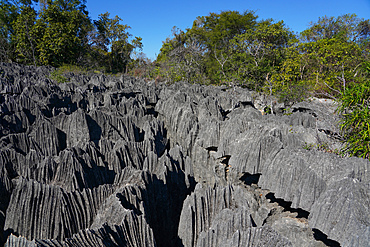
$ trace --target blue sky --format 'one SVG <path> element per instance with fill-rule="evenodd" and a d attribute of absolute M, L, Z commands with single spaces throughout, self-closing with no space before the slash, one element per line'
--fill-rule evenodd
<path fill-rule="evenodd" d="M 260 19 L 264 19 L 271 18 L 277 21 L 283 20 L 290 29 L 295 32 L 300 32 L 306 29 L 311 21 L 316 22 L 320 16 L 338 16 L 343 14 L 352 13 L 357 15 L 361 18 L 370 19 L 370 0 L 284 0 L 225 0 L 221 1 L 217 0 L 193 0 L 189 1 L 179 0 L 165 0 L 161 1 L 139 0 L 124 1 L 116 0 L 87 0 L 87 8 L 92 19 L 97 19 L 99 14 L 109 12 L 113 18 L 116 15 L 123 19 L 122 23 L 131 26 L 130 33 L 134 36 L 140 36 L 143 40 L 143 51 L 149 58 L 154 59 L 158 54 L 164 40 L 171 35 L 171 30 L 174 25 L 183 30 L 190 27 L 197 16 L 204 16 L 212 12 L 218 13 L 223 10 L 236 10 L 242 13 L 244 10 L 253 10 Z"/>

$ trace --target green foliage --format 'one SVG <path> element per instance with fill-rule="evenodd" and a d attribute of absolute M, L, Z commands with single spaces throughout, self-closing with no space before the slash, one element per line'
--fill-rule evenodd
<path fill-rule="evenodd" d="M 196 39 L 199 46 L 204 52 L 204 60 L 203 60 L 205 69 L 204 73 L 211 81 L 211 82 L 216 84 L 229 81 L 233 78 L 229 76 L 233 70 L 232 57 L 235 52 L 234 46 L 231 41 L 235 36 L 243 34 L 248 30 L 255 26 L 257 17 L 252 11 L 245 11 L 244 13 L 240 13 L 237 11 L 223 11 L 219 14 L 211 13 L 207 16 L 199 17 L 194 21 L 193 26 L 190 30 L 188 30 L 189 35 Z"/>
<path fill-rule="evenodd" d="M 0 62 L 7 62 L 14 57 L 14 43 L 12 39 L 14 32 L 13 24 L 16 19 L 18 15 L 18 10 L 16 6 L 11 2 L 7 0 L 0 0 Z"/>
<path fill-rule="evenodd" d="M 41 1 L 29 0 L 0 0 L 0 60 L 5 62 L 14 61 L 25 64 L 40 65 L 51 65 L 57 67 L 67 64 L 76 64 L 109 72 L 124 72 L 132 61 L 131 57 L 133 50 L 142 48 L 141 37 L 130 39 L 131 35 L 126 31 L 131 27 L 127 25 L 120 24 L 121 19 L 117 16 L 111 19 L 109 13 L 101 14 L 93 24 L 86 9 L 86 0 L 45 0 Z M 36 11 L 32 2 L 40 2 L 40 10 Z"/>
<path fill-rule="evenodd" d="M 57 82 L 58 83 L 65 83 L 69 81 L 70 74 L 71 75 L 78 75 L 90 73 L 92 72 L 89 72 L 85 69 L 76 65 L 64 64 L 56 69 L 50 73 L 49 78 Z M 91 73 L 99 73 L 98 71 L 94 71 Z"/>
<path fill-rule="evenodd" d="M 278 102 L 283 102 L 289 105 L 290 104 L 296 102 L 300 102 L 304 100 L 310 96 L 311 89 L 309 87 L 306 83 L 302 81 L 298 81 L 298 82 L 291 84 L 286 84 L 286 86 L 280 87 L 280 89 L 276 91 L 275 92 L 275 93 L 278 97 Z"/>
<path fill-rule="evenodd" d="M 131 28 L 127 25 L 119 24 L 123 20 L 117 16 L 110 18 L 110 14 L 108 12 L 99 15 L 99 19 L 94 22 L 95 30 L 92 36 L 93 46 L 92 48 L 93 60 L 97 61 L 97 67 L 105 67 L 105 70 L 112 72 L 125 72 L 131 60 L 131 56 L 134 49 L 142 49 L 142 40 L 139 36 L 130 41 L 129 39 L 132 35 L 126 31 Z"/>
<path fill-rule="evenodd" d="M 356 14 L 346 14 L 336 17 L 330 17 L 326 16 L 322 17 L 315 23 L 311 22 L 311 27 L 301 33 L 302 40 L 310 42 L 315 42 L 322 39 L 326 39 L 339 38 L 344 41 L 351 42 L 360 41 L 367 37 L 370 33 L 369 27 L 370 27 L 368 20 L 364 20 L 357 17 Z"/>
<path fill-rule="evenodd" d="M 256 21 L 257 17 L 253 12 L 249 11 L 242 13 L 235 11 L 224 11 L 218 14 L 211 12 L 208 16 L 198 17 L 194 22 L 192 28 L 184 31 L 173 28 L 173 39 L 169 38 L 164 42 L 157 60 L 162 65 L 161 68 L 172 66 L 179 74 L 184 75 L 182 79 L 178 76 L 170 79 L 173 81 L 179 79 L 191 82 L 199 82 L 217 84 L 226 84 L 230 85 L 241 84 L 260 91 L 266 80 L 283 60 L 284 56 L 284 49 L 293 35 L 285 26 L 283 22 L 274 23 L 272 20 Z"/>
<path fill-rule="evenodd" d="M 355 81 L 357 77 L 362 76 L 358 66 L 364 61 L 363 53 L 357 43 L 344 41 L 338 38 L 331 38 L 329 39 L 321 39 L 314 42 L 302 43 L 298 43 L 286 49 L 286 58 L 283 62 L 279 70 L 272 77 L 273 91 L 278 94 L 283 98 L 289 99 L 290 98 L 299 100 L 308 96 L 313 95 L 321 97 L 327 97 L 335 99 L 341 95 L 345 88 Z"/>
<path fill-rule="evenodd" d="M 354 83 L 351 87 L 346 88 L 342 98 L 340 99 L 341 103 L 341 107 L 339 109 L 343 116 L 343 120 L 341 124 L 341 128 L 343 132 L 343 135 L 346 141 L 346 151 L 348 151 L 350 155 L 358 156 L 369 159 L 370 157 L 370 78 L 368 78 L 361 82 Z M 370 73 L 370 62 L 365 63 L 365 69 Z"/>
<path fill-rule="evenodd" d="M 16 55 L 17 53 L 17 61 L 22 63 L 35 65 L 38 64 L 37 59 L 38 52 L 37 49 L 37 37 L 38 35 L 35 28 L 35 25 L 37 14 L 35 10 L 29 6 L 22 6 L 21 11 L 16 20 L 14 24 L 14 40 L 16 45 L 15 50 Z"/>
<path fill-rule="evenodd" d="M 49 78 L 57 82 L 58 83 L 66 83 L 68 80 L 63 73 L 63 72 L 57 69 L 55 70 L 54 71 L 50 73 Z"/>
<path fill-rule="evenodd" d="M 85 2 L 77 0 L 71 1 L 61 0 L 48 1 L 44 1 L 43 8 L 38 12 L 33 8 L 30 1 L 19 1 L 23 4 L 13 5 L 17 10 L 17 14 L 12 23 L 13 32 L 11 35 L 11 41 L 15 44 L 14 57 L 16 61 L 26 64 L 59 66 L 65 63 L 77 63 L 84 54 L 88 45 L 87 35 L 92 26 L 86 10 Z"/>
<path fill-rule="evenodd" d="M 248 30 L 243 34 L 236 36 L 232 41 L 236 48 L 236 52 L 234 54 L 232 59 L 234 66 L 238 67 L 237 70 L 238 80 L 244 84 L 256 90 L 261 90 L 262 88 L 269 79 L 270 75 L 274 73 L 284 60 L 285 56 L 285 49 L 288 45 L 289 41 L 293 38 L 293 34 L 287 29 L 282 21 L 275 23 L 271 20 L 265 20 L 257 23 L 254 28 Z"/>
<path fill-rule="evenodd" d="M 204 65 L 207 57 L 204 55 L 205 51 L 197 36 L 194 33 L 182 31 L 175 27 L 172 29 L 173 39 L 168 38 L 162 47 L 157 59 L 157 65 L 159 65 L 156 69 L 158 75 L 170 83 L 182 80 L 194 83 L 206 83 L 207 79 L 205 76 L 205 67 Z"/>
<path fill-rule="evenodd" d="M 36 31 L 39 35 L 37 46 L 39 53 L 40 64 L 58 66 L 59 66 L 65 63 L 69 64 L 76 63 L 82 54 L 87 45 L 86 35 L 91 30 L 91 26 L 84 3 L 78 0 L 72 1 L 56 0 L 54 1 L 49 1 L 47 7 L 42 10 L 39 19 L 37 19 L 35 27 Z"/>

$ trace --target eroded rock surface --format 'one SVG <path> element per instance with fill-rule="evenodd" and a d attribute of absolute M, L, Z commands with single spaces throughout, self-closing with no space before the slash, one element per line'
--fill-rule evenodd
<path fill-rule="evenodd" d="M 230 246 L 367 246 L 370 241 L 370 186 L 369 161 L 357 158 L 342 158 L 332 153 L 335 148 L 339 148 L 337 118 L 333 102 L 315 99 L 286 107 L 279 105 L 274 108 L 274 114 L 263 115 L 260 110 L 262 101 L 255 102 L 255 94 L 245 89 L 182 84 L 160 85 L 129 77 L 110 77 L 102 75 L 68 75 L 69 83 L 59 84 L 49 79 L 49 74 L 54 68 L 15 65 L 2 63 L 0 70 L 0 241 L 8 246 Z"/>

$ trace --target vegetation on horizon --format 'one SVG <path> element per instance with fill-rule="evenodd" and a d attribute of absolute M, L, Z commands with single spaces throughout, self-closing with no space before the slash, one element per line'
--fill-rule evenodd
<path fill-rule="evenodd" d="M 142 49 L 141 37 L 130 38 L 132 35 L 128 32 L 129 26 L 121 24 L 122 19 L 117 16 L 111 19 L 109 13 L 100 14 L 98 20 L 91 20 L 86 9 L 86 0 L 0 0 L 0 62 L 7 62 L 11 61 L 24 64 L 35 65 L 48 65 L 59 67 L 66 64 L 77 65 L 84 68 L 96 69 L 108 72 L 123 72 L 127 71 L 132 61 L 131 56 L 135 49 Z M 35 9 L 37 2 L 40 6 L 39 11 Z"/>
<path fill-rule="evenodd" d="M 348 14 L 337 17 L 323 17 L 312 23 L 309 28 L 298 34 L 293 33 L 282 21 L 275 21 L 271 19 L 259 20 L 254 11 L 224 11 L 198 17 L 194 20 L 192 27 L 185 30 L 173 28 L 171 37 L 165 40 L 156 61 L 152 62 L 140 51 L 142 48 L 141 37 L 133 37 L 128 31 L 130 27 L 122 22 L 120 17 L 111 18 L 109 13 L 100 14 L 98 20 L 91 20 L 86 9 L 86 0 L 0 0 L 0 62 L 10 61 L 31 65 L 50 65 L 63 68 L 50 75 L 60 82 L 66 81 L 62 72 L 71 65 L 92 71 L 101 71 L 107 73 L 126 73 L 138 77 L 158 80 L 162 79 L 168 82 L 185 81 L 192 83 L 239 86 L 277 96 L 281 102 L 288 104 L 311 96 L 332 98 L 342 103 L 339 112 L 343 115 L 342 130 L 347 143 L 347 151 L 352 155 L 369 158 L 370 128 L 369 102 L 370 74 L 369 70 L 370 58 L 370 20 L 360 19 L 354 14 Z M 39 10 L 34 9 L 37 2 L 40 6 Z"/>

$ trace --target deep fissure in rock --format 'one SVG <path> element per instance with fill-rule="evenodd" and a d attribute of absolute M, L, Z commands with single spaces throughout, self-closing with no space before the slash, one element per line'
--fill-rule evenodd
<path fill-rule="evenodd" d="M 262 174 L 259 173 L 255 174 L 246 173 L 239 179 L 242 181 L 247 185 L 251 185 L 253 184 L 258 185 L 258 184 L 260 177 Z"/>
<path fill-rule="evenodd" d="M 205 149 L 209 152 L 213 151 L 211 152 L 217 152 L 218 148 L 219 147 L 214 146 L 210 146 L 212 147 L 208 147 Z"/>
<path fill-rule="evenodd" d="M 297 217 L 298 218 L 304 218 L 308 219 L 309 214 L 311 214 L 307 211 L 299 208 L 292 208 L 291 206 L 292 202 L 286 201 L 285 200 L 280 198 L 276 198 L 274 193 L 271 192 L 266 195 L 266 198 L 270 200 L 271 203 L 275 203 L 274 202 L 278 203 L 279 206 L 283 207 L 285 211 L 294 212 L 298 214 Z"/>
<path fill-rule="evenodd" d="M 341 246 L 340 243 L 334 240 L 330 239 L 328 239 L 328 236 L 319 230 L 315 228 L 312 229 L 312 230 L 314 233 L 314 238 L 317 240 L 322 242 L 326 245 L 332 247 L 339 247 Z"/>
<path fill-rule="evenodd" d="M 316 192 L 323 193 L 332 185 L 320 172 L 329 171 L 328 167 L 336 165 L 336 160 L 318 155 L 326 166 L 322 171 L 305 163 L 315 162 L 316 158 L 309 152 L 300 153 L 290 152 L 289 145 L 299 149 L 299 144 L 320 134 L 320 138 L 336 133 L 318 121 L 322 120 L 321 112 L 312 110 L 309 104 L 292 107 L 294 114 L 267 116 L 262 117 L 252 102 L 250 93 L 238 87 L 228 90 L 220 88 L 178 84 L 153 86 L 131 78 L 110 78 L 103 75 L 83 78 L 82 82 L 72 74 L 70 82 L 61 84 L 43 80 L 44 74 L 34 73 L 31 67 L 1 64 L 7 69 L 13 79 L 5 82 L 7 88 L 15 92 L 0 96 L 0 102 L 3 113 L 0 117 L 1 136 L 0 159 L 0 179 L 2 188 L 0 200 L 0 242 L 12 232 L 30 239 L 43 227 L 50 238 L 83 245 L 86 238 L 80 236 L 91 234 L 103 241 L 102 247 L 111 243 L 112 235 L 117 245 L 125 245 L 129 242 L 122 234 L 134 239 L 143 236 L 141 231 L 128 233 L 124 230 L 135 228 L 133 223 L 125 221 L 127 229 L 115 222 L 109 212 L 119 212 L 139 222 L 150 234 L 151 243 L 157 242 L 157 246 L 189 246 L 185 239 L 187 235 L 194 242 L 201 238 L 204 246 L 225 233 L 239 233 L 249 237 L 261 230 L 258 241 L 267 236 L 280 240 L 285 239 L 287 244 L 297 241 L 294 235 L 286 232 L 292 229 L 310 236 L 304 239 L 310 241 L 318 240 L 329 246 L 340 246 L 339 242 L 345 241 L 335 228 L 329 235 L 338 241 L 329 239 L 324 233 L 314 227 L 313 235 L 306 219 L 310 216 L 310 224 L 325 229 L 321 222 L 315 222 L 314 216 L 317 211 L 308 212 L 300 208 L 291 208 L 292 202 L 286 201 L 290 192 L 303 191 L 298 207 L 305 208 L 314 199 L 316 210 L 321 210 Z M 212 221 L 212 226 L 203 229 L 202 236 L 194 235 L 196 231 L 187 232 L 187 227 L 179 230 L 181 213 L 194 206 L 193 202 L 185 199 L 195 191 L 194 196 L 213 195 L 216 201 L 205 199 L 195 206 L 204 210 L 197 216 L 194 210 L 185 215 L 194 226 L 201 218 L 207 223 Z M 63 197 L 62 213 L 53 218 L 64 222 L 50 225 L 46 222 L 38 221 L 40 213 L 56 211 L 53 202 L 59 196 Z M 343 160 L 341 170 L 351 174 L 347 185 L 355 187 L 363 182 L 363 166 L 356 164 L 355 170 L 349 168 Z M 297 130 L 297 136 L 284 133 L 287 123 L 302 126 L 303 131 Z M 320 125 L 313 131 L 308 123 L 301 123 L 314 116 Z M 350 216 L 350 221 L 362 225 L 355 213 L 347 208 L 345 213 Z M 267 136 L 281 140 L 268 145 L 258 144 Z M 297 176 L 298 172 L 301 179 L 298 183 L 288 184 L 285 178 Z M 257 162 L 259 174 L 241 173 L 239 171 L 253 171 Z M 202 187 L 197 195 L 195 178 L 199 178 Z M 23 217 L 34 221 L 13 223 Z M 26 78 L 31 72 L 34 77 L 19 81 L 19 75 Z M 243 210 L 242 218 L 238 215 L 243 208 L 248 208 L 249 217 Z M 282 144 L 277 156 L 273 146 Z M 350 237 L 357 237 L 356 233 L 342 231 Z M 59 226 L 64 227 L 60 237 L 52 234 L 59 233 Z M 221 214 L 211 212 L 220 205 Z M 30 209 L 18 210 L 23 203 Z M 90 225 L 99 228 L 94 230 L 85 230 Z M 267 104 L 256 104 L 260 111 Z M 115 210 L 108 210 L 101 205 L 110 206 Z M 45 238 L 40 240 L 55 246 Z M 333 168 L 330 176 L 337 176 Z M 302 186 L 297 190 L 288 186 Z M 276 198 L 274 192 L 285 197 Z M 229 218 L 231 210 L 236 218 Z M 262 174 L 269 177 L 260 179 Z M 217 233 L 217 225 L 222 227 Z M 280 189 L 287 190 L 285 194 Z"/>
<path fill-rule="evenodd" d="M 148 103 L 146 107 L 146 114 L 149 115 L 153 115 L 156 119 L 158 116 L 158 112 L 156 111 L 155 110 L 156 103 Z"/>

